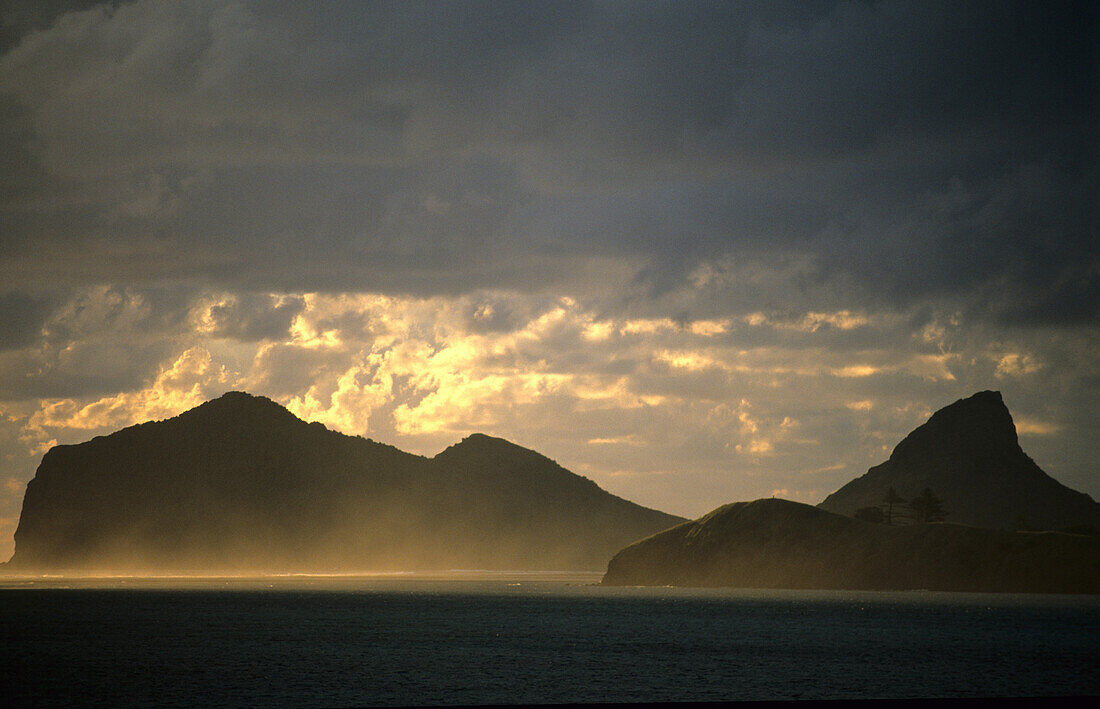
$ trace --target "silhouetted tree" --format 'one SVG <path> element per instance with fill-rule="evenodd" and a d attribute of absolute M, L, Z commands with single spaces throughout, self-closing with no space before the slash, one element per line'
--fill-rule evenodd
<path fill-rule="evenodd" d="M 855 512 L 854 518 L 864 521 L 880 524 L 885 523 L 885 516 L 882 509 L 877 506 L 870 506 L 861 508 Z"/>
<path fill-rule="evenodd" d="M 943 501 L 929 488 L 925 488 L 921 493 L 908 504 L 914 515 L 915 521 L 925 523 L 929 522 L 942 521 L 946 514 L 943 508 Z"/>
<path fill-rule="evenodd" d="M 895 489 L 891 486 L 886 493 L 882 503 L 886 506 L 884 518 L 884 523 L 891 526 L 893 522 L 893 508 L 895 504 L 905 503 L 905 500 L 899 496 Z"/>

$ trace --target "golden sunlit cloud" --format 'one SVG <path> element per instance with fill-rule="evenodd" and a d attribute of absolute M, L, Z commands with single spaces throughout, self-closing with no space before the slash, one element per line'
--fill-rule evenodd
<path fill-rule="evenodd" d="M 638 319 L 623 321 L 617 328 L 619 332 L 625 335 L 652 335 L 662 331 L 672 331 L 676 329 L 676 323 L 668 318 L 661 318 L 657 319 Z"/>
<path fill-rule="evenodd" d="M 925 355 L 916 355 L 905 364 L 905 369 L 911 373 L 932 381 L 954 381 L 955 377 L 949 368 L 948 364 L 955 356 L 948 354 Z"/>
<path fill-rule="evenodd" d="M 1019 435 L 1030 435 L 1047 436 L 1055 434 L 1061 430 L 1061 426 L 1053 423 L 1045 422 L 1022 417 L 1015 420 L 1015 424 L 1016 430 Z"/>
<path fill-rule="evenodd" d="M 304 318 L 299 316 L 292 324 L 290 330 L 294 344 L 311 349 L 322 348 L 337 348 L 342 344 L 339 338 L 338 331 L 334 329 L 319 331 L 310 327 Z"/>
<path fill-rule="evenodd" d="M 87 430 L 108 427 L 121 427 L 144 421 L 171 417 L 205 401 L 204 386 L 212 382 L 223 383 L 228 382 L 228 374 L 223 367 L 212 362 L 210 352 L 200 347 L 194 347 L 184 351 L 169 367 L 163 368 L 149 388 L 102 398 L 83 405 L 72 399 L 41 400 L 37 411 L 31 416 L 27 426 L 30 430 L 59 429 L 80 429 Z"/>
<path fill-rule="evenodd" d="M 922 354 L 915 355 L 904 361 L 896 364 L 885 366 L 878 366 L 869 364 L 851 365 L 834 368 L 830 371 L 834 376 L 842 378 L 863 378 L 891 372 L 905 372 L 932 381 L 952 381 L 956 378 L 947 366 L 953 355 L 940 355 Z"/>
<path fill-rule="evenodd" d="M 491 427 L 513 416 L 506 412 L 547 401 L 565 402 L 574 412 L 677 406 L 666 392 L 646 391 L 634 374 L 604 374 L 555 363 L 563 348 L 608 347 L 607 352 L 660 362 L 670 367 L 668 385 L 675 389 L 678 375 L 717 371 L 727 377 L 793 377 L 806 380 L 829 374 L 843 378 L 865 378 L 890 371 L 906 371 L 932 379 L 951 380 L 947 355 L 918 354 L 890 364 L 829 364 L 826 354 L 814 349 L 742 348 L 736 346 L 684 347 L 695 337 L 709 338 L 730 332 L 730 319 L 696 320 L 681 326 L 669 318 L 596 319 L 575 299 L 562 297 L 510 327 L 479 331 L 471 328 L 507 313 L 508 293 L 489 293 L 462 299 L 393 297 L 374 294 L 305 294 L 266 295 L 268 307 L 301 304 L 281 340 L 265 340 L 254 344 L 255 355 L 240 373 L 213 359 L 211 351 L 225 352 L 224 345 L 192 346 L 168 363 L 145 389 L 83 402 L 73 399 L 43 400 L 26 425 L 37 441 L 48 440 L 45 430 L 91 430 L 169 416 L 197 404 L 220 385 L 252 388 L 297 375 L 303 386 L 276 398 L 297 415 L 350 434 L 365 434 L 380 426 L 408 436 Z M 770 426 L 766 436 L 744 402 L 728 414 L 735 423 L 732 449 L 755 454 L 773 453 L 794 424 L 788 416 Z M 813 336 L 823 325 L 848 331 L 867 325 L 871 318 L 844 310 L 829 313 L 812 311 L 792 320 L 773 321 L 761 312 L 742 318 L 752 326 L 768 325 Z M 199 298 L 190 310 L 193 337 L 217 337 L 227 313 L 243 306 L 234 295 L 212 294 Z M 142 309 L 141 299 L 107 291 L 89 294 L 103 303 L 99 310 Z M 596 435 L 586 439 L 596 445 L 627 444 L 627 438 Z M 850 410 L 869 411 L 870 400 L 843 403 Z"/>
<path fill-rule="evenodd" d="M 492 427 L 497 421 L 495 410 L 533 403 L 542 395 L 552 392 L 559 386 L 562 378 L 558 375 L 523 374 L 511 375 L 487 374 L 475 379 L 455 370 L 450 370 L 437 376 L 435 388 L 416 405 L 400 404 L 393 413 L 396 430 L 401 434 L 412 435 L 449 430 L 464 431 Z"/>
<path fill-rule="evenodd" d="M 699 371 L 707 369 L 716 369 L 727 370 L 728 366 L 702 353 L 687 351 L 662 351 L 655 354 L 655 359 L 666 363 L 675 368 Z"/>
<path fill-rule="evenodd" d="M 693 322 L 688 326 L 688 330 L 694 334 L 707 337 L 711 337 L 728 332 L 730 325 L 730 321 L 726 319 L 724 320 L 698 320 Z"/>
<path fill-rule="evenodd" d="M 588 445 L 619 445 L 642 446 L 647 444 L 634 434 L 605 438 L 594 438 L 587 441 Z"/>
<path fill-rule="evenodd" d="M 673 475 L 678 471 L 668 470 L 610 470 L 602 473 L 603 476 L 610 478 L 637 478 L 656 477 Z"/>
<path fill-rule="evenodd" d="M 881 371 L 880 368 L 868 365 L 851 365 L 831 370 L 835 376 L 847 378 L 852 378 L 869 377 Z"/>
<path fill-rule="evenodd" d="M 702 319 L 680 324 L 668 318 L 597 319 L 576 300 L 563 296 L 508 327 L 479 328 L 481 324 L 509 314 L 509 293 L 484 293 L 465 298 L 403 298 L 373 294 L 268 294 L 260 304 L 270 308 L 299 305 L 281 339 L 265 339 L 254 344 L 251 362 L 240 360 L 241 371 L 213 359 L 213 354 L 240 350 L 223 340 L 227 317 L 247 306 L 232 294 L 212 294 L 199 298 L 190 309 L 191 336 L 205 343 L 184 350 L 144 389 L 84 402 L 73 399 L 43 401 L 26 426 L 41 441 L 46 430 L 103 428 L 172 415 L 200 402 L 220 385 L 262 390 L 271 382 L 298 379 L 300 387 L 275 397 L 296 415 L 350 434 L 365 434 L 380 427 L 408 436 L 491 427 L 513 415 L 506 412 L 548 400 L 567 402 L 572 411 L 628 410 L 675 405 L 668 392 L 646 391 L 634 374 L 606 374 L 556 362 L 568 349 L 607 348 L 607 355 L 655 361 L 669 366 L 667 387 L 676 390 L 679 376 L 716 370 L 730 383 L 768 376 L 767 387 L 776 387 L 775 377 L 810 379 L 828 374 L 844 378 L 864 378 L 889 371 L 908 371 L 931 378 L 950 379 L 945 355 L 918 355 L 894 364 L 828 364 L 833 357 L 815 349 L 743 348 L 734 344 L 691 347 L 689 342 L 730 332 L 730 319 Z M 745 322 L 814 335 L 823 325 L 849 331 L 870 323 L 870 318 L 844 310 L 829 313 L 813 311 L 793 319 L 773 321 L 761 312 L 743 317 Z M 782 439 L 780 424 L 763 437 L 742 405 L 735 417 L 742 436 L 731 448 L 756 454 L 772 453 Z M 103 302 L 100 309 L 141 309 L 141 299 L 107 291 L 88 295 Z M 585 440 L 611 440 L 616 437 L 596 435 Z"/>
<path fill-rule="evenodd" d="M 615 330 L 614 326 L 611 322 L 603 321 L 605 322 L 590 323 L 585 326 L 584 333 L 585 339 L 600 341 L 607 340 Z"/>
<path fill-rule="evenodd" d="M 1029 355 L 1017 353 L 1009 353 L 1002 356 L 997 359 L 997 365 L 994 373 L 997 378 L 1017 377 L 1031 374 L 1040 370 L 1043 366 Z"/>
<path fill-rule="evenodd" d="M 900 407 L 890 393 L 857 396 L 838 388 L 837 380 L 892 386 L 898 381 L 950 382 L 964 360 L 956 353 L 920 349 L 867 348 L 865 338 L 850 350 L 827 349 L 818 344 L 825 330 L 856 333 L 875 319 L 847 311 L 806 313 L 773 320 L 764 312 L 723 319 L 622 318 L 599 316 L 572 297 L 528 299 L 514 293 L 487 290 L 467 296 L 418 298 L 347 293 L 262 294 L 250 300 L 217 292 L 202 296 L 188 307 L 187 331 L 177 336 L 178 346 L 143 387 L 106 396 L 42 399 L 2 408 L 29 454 L 40 454 L 59 441 L 75 442 L 82 431 L 104 431 L 143 421 L 170 417 L 233 388 L 271 396 L 299 417 L 351 435 L 366 435 L 428 456 L 476 430 L 521 441 L 552 454 L 625 496 L 644 500 L 646 480 L 671 478 L 683 449 L 698 457 L 681 474 L 699 468 L 718 478 L 744 482 L 746 469 L 782 479 L 804 474 L 839 475 L 888 452 L 893 442 L 874 438 L 859 449 L 866 458 L 840 464 L 824 455 L 821 441 L 831 440 L 831 419 L 859 413 L 866 428 L 880 419 L 897 420 L 901 433 L 931 411 Z M 113 322 L 129 328 L 146 306 L 142 298 L 102 289 L 80 295 L 93 315 L 75 306 L 62 310 L 67 324 Z M 268 328 L 250 336 L 249 323 L 281 306 L 290 306 L 281 331 Z M 1021 434 L 1051 437 L 1059 427 L 1022 417 L 1017 425 Z M 998 355 L 1005 373 L 1035 370 L 1033 359 Z M 750 328 L 782 330 L 782 343 L 757 344 Z M 799 416 L 805 395 L 808 391 L 827 416 Z M 668 487 L 663 494 L 690 498 L 690 487 Z M 801 489 L 793 478 L 783 488 L 793 496 Z M 707 511 L 693 506 L 673 509 L 690 515 Z M 752 495 L 769 494 L 762 481 Z"/>
<path fill-rule="evenodd" d="M 810 475 L 833 472 L 843 470 L 848 467 L 841 463 L 837 464 L 799 471 L 802 475 Z"/>
<path fill-rule="evenodd" d="M 770 317 L 762 312 L 754 312 L 742 317 L 742 321 L 752 327 L 769 326 L 776 329 L 799 331 L 809 333 L 816 333 L 824 324 L 843 331 L 851 330 L 871 324 L 870 317 L 860 314 L 855 314 L 847 310 L 842 310 L 831 313 L 811 311 L 796 319 Z"/>
<path fill-rule="evenodd" d="M 392 387 L 393 383 L 392 376 L 376 371 L 384 360 L 384 356 L 371 354 L 368 358 L 368 366 L 356 366 L 349 369 L 337 380 L 336 390 L 329 395 L 326 402 L 316 386 L 311 386 L 304 395 L 294 397 L 285 404 L 287 409 L 304 420 L 320 422 L 333 429 L 351 435 L 357 435 L 368 430 L 368 420 L 373 412 L 393 399 Z"/>
<path fill-rule="evenodd" d="M 853 314 L 847 310 L 843 310 L 832 313 L 808 312 L 803 318 L 798 329 L 815 332 L 823 325 L 827 324 L 841 330 L 851 330 L 869 324 L 869 318 L 863 315 Z"/>

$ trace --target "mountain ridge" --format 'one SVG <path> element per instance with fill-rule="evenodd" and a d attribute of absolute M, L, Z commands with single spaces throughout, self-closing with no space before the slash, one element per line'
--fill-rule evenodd
<path fill-rule="evenodd" d="M 230 392 L 171 418 L 138 424 L 76 445 L 57 446 L 47 452 L 28 486 L 16 536 L 16 550 L 7 569 L 108 567 L 150 569 L 365 571 L 397 569 L 482 568 L 599 569 L 620 546 L 683 520 L 619 498 L 535 452 L 501 439 L 475 433 L 429 459 L 360 436 L 350 436 L 299 419 L 274 401 L 242 392 Z"/>

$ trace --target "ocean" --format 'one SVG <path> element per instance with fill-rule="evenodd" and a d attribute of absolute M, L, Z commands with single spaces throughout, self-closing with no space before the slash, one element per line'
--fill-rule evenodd
<path fill-rule="evenodd" d="M 421 574 L 362 577 L 273 577 L 242 579 L 0 579 L 0 680 L 10 704 L 145 706 L 367 706 L 956 697 L 1025 697 L 1100 695 L 1100 598 L 1085 596 L 598 587 L 598 574 L 458 574 L 451 578 Z"/>

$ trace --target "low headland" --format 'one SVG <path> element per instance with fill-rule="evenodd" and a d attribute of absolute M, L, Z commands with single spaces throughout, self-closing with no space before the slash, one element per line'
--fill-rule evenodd
<path fill-rule="evenodd" d="M 1100 537 L 1062 533 L 995 530 L 943 523 L 889 526 L 839 515 L 808 505 L 777 498 L 727 504 L 704 516 L 632 544 L 612 557 L 602 585 L 723 586 L 757 588 L 1053 593 L 1100 593 Z"/>
<path fill-rule="evenodd" d="M 780 499 L 765 499 L 727 504 L 702 517 L 630 545 L 611 558 L 603 585 L 731 586 L 757 588 L 911 590 L 1055 593 L 1100 593 L 1100 506 L 1086 494 L 1067 488 L 1041 470 L 1021 449 L 1013 420 L 998 391 L 984 391 L 940 409 L 896 446 L 889 459 L 826 498 L 818 507 Z"/>

